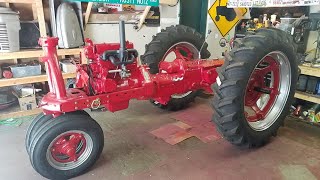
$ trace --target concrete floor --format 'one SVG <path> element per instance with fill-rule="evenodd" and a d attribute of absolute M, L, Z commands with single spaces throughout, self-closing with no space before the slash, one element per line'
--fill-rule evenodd
<path fill-rule="evenodd" d="M 251 150 L 242 150 L 231 145 L 223 139 L 206 144 L 195 138 L 191 138 L 173 146 L 166 143 L 162 140 L 154 137 L 148 132 L 175 120 L 171 119 L 173 112 L 167 112 L 152 106 L 147 102 L 141 102 L 133 101 L 129 109 L 117 113 L 97 112 L 91 114 L 103 127 L 105 135 L 105 147 L 101 157 L 90 172 L 74 179 L 109 179 L 113 180 L 126 179 L 186 180 L 191 179 L 203 180 L 226 179 L 255 179 L 305 179 L 309 180 L 320 179 L 320 128 L 311 126 L 292 120 L 287 120 L 285 127 L 280 130 L 277 138 L 273 138 L 269 144 L 262 148 Z M 0 142 L 1 146 L 0 161 L 0 179 L 13 180 L 30 179 L 34 180 L 44 179 L 32 169 L 24 145 L 25 132 L 30 121 L 18 127 L 0 126 Z M 209 102 L 202 99 L 197 99 L 196 103 L 189 108 Z"/>

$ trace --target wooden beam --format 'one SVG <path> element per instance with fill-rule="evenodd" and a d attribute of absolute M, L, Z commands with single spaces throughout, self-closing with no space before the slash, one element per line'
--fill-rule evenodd
<path fill-rule="evenodd" d="M 298 67 L 301 69 L 301 74 L 307 75 L 311 76 L 320 77 L 320 68 L 316 68 L 308 66 L 307 66 L 302 65 Z"/>
<path fill-rule="evenodd" d="M 33 18 L 34 20 L 38 20 L 37 8 L 35 3 L 33 3 L 32 6 Z"/>
<path fill-rule="evenodd" d="M 31 4 L 35 2 L 35 0 L 0 0 L 0 2 L 11 3 L 20 3 Z"/>
<path fill-rule="evenodd" d="M 28 116 L 38 114 L 42 112 L 42 110 L 38 108 L 35 109 L 26 111 L 18 111 L 5 114 L 1 114 L 0 117 L 0 119 L 17 118 L 16 117 Z"/>
<path fill-rule="evenodd" d="M 43 50 L 24 50 L 16 52 L 0 53 L 0 62 L 1 60 L 16 59 L 31 58 L 35 57 L 39 57 L 43 56 Z M 77 48 L 73 49 L 58 49 L 57 52 L 58 56 L 73 55 L 80 55 L 82 51 L 82 48 Z"/>
<path fill-rule="evenodd" d="M 151 8 L 151 6 L 146 6 L 146 7 L 143 13 L 140 18 L 140 20 L 137 26 L 138 26 L 137 31 L 139 31 L 142 27 L 149 12 Z"/>
<path fill-rule="evenodd" d="M 4 87 L 16 85 L 32 83 L 41 82 L 47 81 L 47 75 L 40 75 L 36 76 L 32 76 L 19 78 L 1 79 L 0 80 L 0 87 Z M 63 73 L 63 78 L 65 79 L 70 78 L 74 78 L 76 77 L 76 73 Z"/>
<path fill-rule="evenodd" d="M 46 37 L 47 35 L 45 20 L 43 8 L 42 0 L 34 0 L 35 2 L 35 6 L 37 14 L 40 32 L 40 36 L 42 37 Z"/>
<path fill-rule="evenodd" d="M 310 94 L 303 92 L 296 91 L 295 94 L 295 96 L 293 97 L 300 99 L 310 102 L 317 103 L 315 104 L 320 104 L 320 96 Z"/>
<path fill-rule="evenodd" d="M 90 17 L 91 12 L 93 4 L 93 2 L 89 2 L 86 10 L 85 16 L 84 29 L 85 29 Z"/>

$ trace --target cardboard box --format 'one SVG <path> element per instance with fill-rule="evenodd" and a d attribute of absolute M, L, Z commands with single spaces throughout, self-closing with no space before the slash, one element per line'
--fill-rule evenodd
<path fill-rule="evenodd" d="M 61 69 L 62 71 L 66 73 L 75 73 L 77 68 L 75 64 L 74 64 L 69 61 L 62 61 L 61 63 L 60 61 Z"/>
<path fill-rule="evenodd" d="M 32 96 L 24 97 L 18 97 L 19 105 L 20 105 L 20 109 L 23 111 L 28 110 L 32 110 L 36 108 L 37 106 L 35 95 L 30 95 Z"/>
<path fill-rule="evenodd" d="M 37 89 L 32 88 L 34 87 L 29 87 L 25 86 L 27 87 L 23 87 L 19 90 L 15 90 L 13 93 L 18 99 L 19 104 L 22 111 L 31 110 L 37 108 L 37 104 L 35 92 L 39 90 Z"/>
<path fill-rule="evenodd" d="M 105 7 L 115 9 L 118 11 L 122 11 L 122 4 L 111 4 L 107 3 L 106 2 Z"/>

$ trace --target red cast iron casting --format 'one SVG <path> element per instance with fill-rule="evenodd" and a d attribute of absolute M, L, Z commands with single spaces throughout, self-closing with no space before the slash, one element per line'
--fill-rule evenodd
<path fill-rule="evenodd" d="M 53 144 L 50 150 L 52 156 L 57 162 L 64 163 L 75 161 L 79 158 L 84 151 L 86 147 L 86 141 L 83 135 L 79 133 L 69 133 L 63 135 L 56 140 Z"/>
<path fill-rule="evenodd" d="M 187 56 L 177 56 L 173 62 L 161 62 L 159 66 L 160 73 L 156 74 L 150 74 L 148 70 L 148 66 L 142 65 L 138 67 L 136 58 L 133 63 L 126 64 L 126 71 L 130 74 L 126 77 L 120 77 L 121 65 L 115 65 L 109 60 L 104 60 L 100 57 L 105 51 L 118 50 L 120 47 L 119 43 L 95 44 L 90 40 L 86 40 L 87 44 L 84 49 L 84 54 L 89 61 L 89 65 L 79 65 L 77 71 L 77 88 L 66 90 L 62 75 L 58 64 L 56 47 L 58 42 L 57 38 L 41 38 L 39 43 L 41 44 L 44 50 L 44 57 L 40 58 L 47 64 L 48 83 L 51 91 L 42 99 L 41 106 L 45 114 L 51 114 L 58 116 L 63 113 L 90 108 L 98 108 L 102 106 L 112 112 L 122 110 L 127 108 L 131 99 L 145 100 L 149 99 L 153 99 L 164 105 L 167 104 L 173 94 L 182 94 L 190 91 L 202 89 L 208 92 L 212 92 L 210 87 L 216 80 L 217 75 L 216 68 L 222 66 L 223 60 L 212 60 L 192 59 L 192 55 L 187 48 L 180 47 L 169 51 L 175 51 L 176 54 L 181 49 L 187 53 Z M 133 49 L 133 44 L 127 41 L 126 44 L 126 49 Z"/>

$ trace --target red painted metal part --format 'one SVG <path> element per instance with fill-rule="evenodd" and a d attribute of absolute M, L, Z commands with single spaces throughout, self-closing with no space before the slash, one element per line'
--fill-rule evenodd
<path fill-rule="evenodd" d="M 45 56 L 41 58 L 41 61 L 45 63 L 47 67 L 48 79 L 49 87 L 51 92 L 55 94 L 55 98 L 59 100 L 66 99 L 66 97 L 67 99 L 65 86 L 63 78 L 59 65 L 57 57 L 57 51 L 56 47 L 58 43 L 58 38 L 40 38 L 39 43 L 43 48 Z"/>
<path fill-rule="evenodd" d="M 57 162 L 64 163 L 76 161 L 81 155 L 85 150 L 86 146 L 86 140 L 82 134 L 78 133 L 66 133 L 68 134 L 64 134 L 56 139 L 53 143 L 52 147 L 50 147 L 50 151 L 52 156 Z"/>
<path fill-rule="evenodd" d="M 3 77 L 9 79 L 13 77 L 13 76 L 12 72 L 8 70 L 4 70 L 3 73 Z"/>
<path fill-rule="evenodd" d="M 216 68 L 222 66 L 223 60 L 204 60 L 200 59 L 191 61 L 190 56 L 184 57 L 178 57 L 172 62 L 161 62 L 159 68 L 165 71 L 166 73 L 150 74 L 147 66 L 137 66 L 137 59 L 132 63 L 125 66 L 130 73 L 129 77 L 123 78 L 119 75 L 119 70 L 122 67 L 112 64 L 111 61 L 101 59 L 102 52 L 113 50 L 118 50 L 120 46 L 116 43 L 104 44 L 94 44 L 89 40 L 86 41 L 87 45 L 84 49 L 84 53 L 91 62 L 87 65 L 78 65 L 77 88 L 65 90 L 64 81 L 63 83 L 61 72 L 57 64 L 56 46 L 58 42 L 56 38 L 43 38 L 39 41 L 43 47 L 45 54 L 42 60 L 47 63 L 48 71 L 47 71 L 50 87 L 50 91 L 42 100 L 40 105 L 45 113 L 57 116 L 62 113 L 91 108 L 95 109 L 104 106 L 108 110 L 112 112 L 122 110 L 127 108 L 131 99 L 145 100 L 150 99 L 156 100 L 162 104 L 167 104 L 172 94 L 182 94 L 189 91 L 202 89 L 209 92 L 213 92 L 210 87 L 216 80 L 217 75 Z M 133 44 L 128 42 L 126 44 L 128 49 L 133 48 Z"/>
<path fill-rule="evenodd" d="M 256 68 L 252 74 L 247 86 L 245 100 L 245 105 L 253 110 L 254 114 L 250 115 L 246 114 L 246 117 L 249 122 L 256 122 L 265 119 L 265 118 L 274 104 L 276 98 L 279 94 L 279 88 L 280 78 L 279 65 L 277 61 L 276 61 L 271 57 L 267 56 L 260 64 L 265 63 L 263 64 L 267 64 L 267 66 L 260 68 Z M 262 109 L 257 106 L 257 102 L 261 97 L 264 94 L 269 94 L 269 98 L 267 102 Z M 272 76 L 273 80 L 271 85 L 266 87 L 265 78 L 268 74 Z M 257 91 L 257 88 L 264 91 Z"/>

